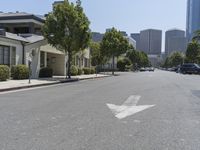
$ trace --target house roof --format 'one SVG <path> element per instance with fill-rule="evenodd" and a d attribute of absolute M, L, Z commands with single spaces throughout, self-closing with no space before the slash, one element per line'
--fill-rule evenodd
<path fill-rule="evenodd" d="M 10 20 L 14 19 L 12 20 L 25 19 L 33 19 L 38 21 L 42 23 L 44 23 L 45 19 L 43 16 L 39 15 L 30 14 L 25 12 L 18 12 L 12 13 L 14 12 L 9 12 L 7 13 L 0 13 L 0 20 Z"/>
<path fill-rule="evenodd" d="M 18 34 L 8 33 L 10 32 L 5 32 L 5 35 L 0 35 L 1 38 L 5 38 L 9 39 L 14 40 L 25 42 L 29 43 L 27 42 L 30 42 L 26 39 L 22 37 L 17 35 Z"/>
<path fill-rule="evenodd" d="M 48 44 L 46 45 L 41 46 L 41 51 L 50 53 L 59 54 L 63 55 L 64 53 L 64 52 L 57 49 Z"/>
<path fill-rule="evenodd" d="M 19 41 L 25 42 L 31 44 L 31 43 L 35 43 L 41 41 L 45 39 L 43 36 L 36 35 L 32 34 L 26 35 L 21 34 L 23 35 L 12 34 L 14 33 L 5 32 L 5 35 L 0 35 L 1 38 L 5 38 L 14 40 Z"/>
<path fill-rule="evenodd" d="M 25 39 L 31 43 L 33 43 L 44 40 L 44 37 L 43 36 L 35 35 L 34 34 L 29 37 L 25 37 L 27 38 Z"/>

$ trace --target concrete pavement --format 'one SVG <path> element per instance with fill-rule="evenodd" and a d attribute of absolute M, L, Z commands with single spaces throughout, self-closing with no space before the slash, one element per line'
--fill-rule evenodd
<path fill-rule="evenodd" d="M 15 90 L 29 88 L 42 86 L 46 86 L 56 84 L 64 83 L 68 82 L 72 82 L 82 80 L 92 79 L 97 78 L 107 77 L 110 75 L 98 74 L 94 74 L 90 75 L 86 75 L 72 76 L 72 79 L 66 79 L 66 77 L 64 76 L 54 76 L 53 78 L 35 79 L 31 79 L 31 83 L 30 84 L 28 79 L 24 80 L 10 80 L 2 82 L 0 82 L 0 92 Z"/>
<path fill-rule="evenodd" d="M 57 86 L 18 92 L 1 94 L 0 99 L 0 149 L 25 150 L 29 149 L 42 150 L 130 150 L 196 150 L 200 149 L 200 85 L 200 76 L 194 75 L 183 75 L 170 72 L 156 71 L 154 72 L 130 73 L 123 73 L 119 76 L 108 78 L 64 84 Z M 133 107 L 148 105 L 155 105 L 155 106 L 126 117 L 122 119 L 116 117 L 113 113 L 106 105 L 111 104 L 118 106 L 125 106 L 130 109 L 127 113 L 131 112 Z M 137 95 L 141 97 L 136 97 L 130 95 Z M 122 112 L 127 109 L 123 107 Z"/>

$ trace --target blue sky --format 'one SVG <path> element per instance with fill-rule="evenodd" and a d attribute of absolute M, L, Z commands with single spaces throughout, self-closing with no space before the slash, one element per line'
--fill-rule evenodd
<path fill-rule="evenodd" d="M 186 0 L 82 0 L 82 4 L 87 15 L 91 22 L 91 27 L 92 31 L 104 32 L 106 28 L 113 27 L 113 26 L 120 30 L 124 30 L 128 33 L 134 33 L 144 29 L 151 28 L 159 29 L 163 30 L 163 39 L 164 37 L 164 32 L 169 29 L 176 28 L 185 30 L 186 24 Z M 2 0 L 0 7 L 0 11 L 7 12 L 16 12 L 14 11 L 27 12 L 37 14 L 43 14 L 47 13 L 52 10 L 52 4 L 55 0 Z"/>

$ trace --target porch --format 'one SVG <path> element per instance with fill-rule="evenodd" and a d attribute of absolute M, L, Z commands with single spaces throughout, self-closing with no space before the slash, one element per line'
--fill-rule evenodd
<path fill-rule="evenodd" d="M 46 46 L 41 46 L 40 53 L 40 68 L 47 67 L 52 68 L 53 70 L 53 76 L 65 76 L 66 74 L 66 65 L 65 61 L 66 63 L 66 58 L 65 54 L 61 51 L 58 50 L 54 48 L 49 45 L 44 45 Z"/>

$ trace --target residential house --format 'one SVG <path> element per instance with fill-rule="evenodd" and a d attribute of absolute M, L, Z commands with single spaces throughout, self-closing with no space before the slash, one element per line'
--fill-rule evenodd
<path fill-rule="evenodd" d="M 60 76 L 66 76 L 66 68 L 67 56 L 64 52 L 53 47 L 48 44 L 47 40 L 43 37 L 41 32 L 42 30 L 42 26 L 45 22 L 45 18 L 41 16 L 25 13 L 17 12 L 15 13 L 0 13 L 0 64 L 5 64 L 10 66 L 14 65 L 23 64 L 28 65 L 28 61 L 31 61 L 32 78 L 38 78 L 40 68 L 49 67 L 53 69 L 53 75 Z M 83 61 L 88 61 L 81 66 L 88 63 L 89 59 L 89 55 L 83 55 Z M 87 51 L 89 54 L 89 50 L 84 50 Z"/>

